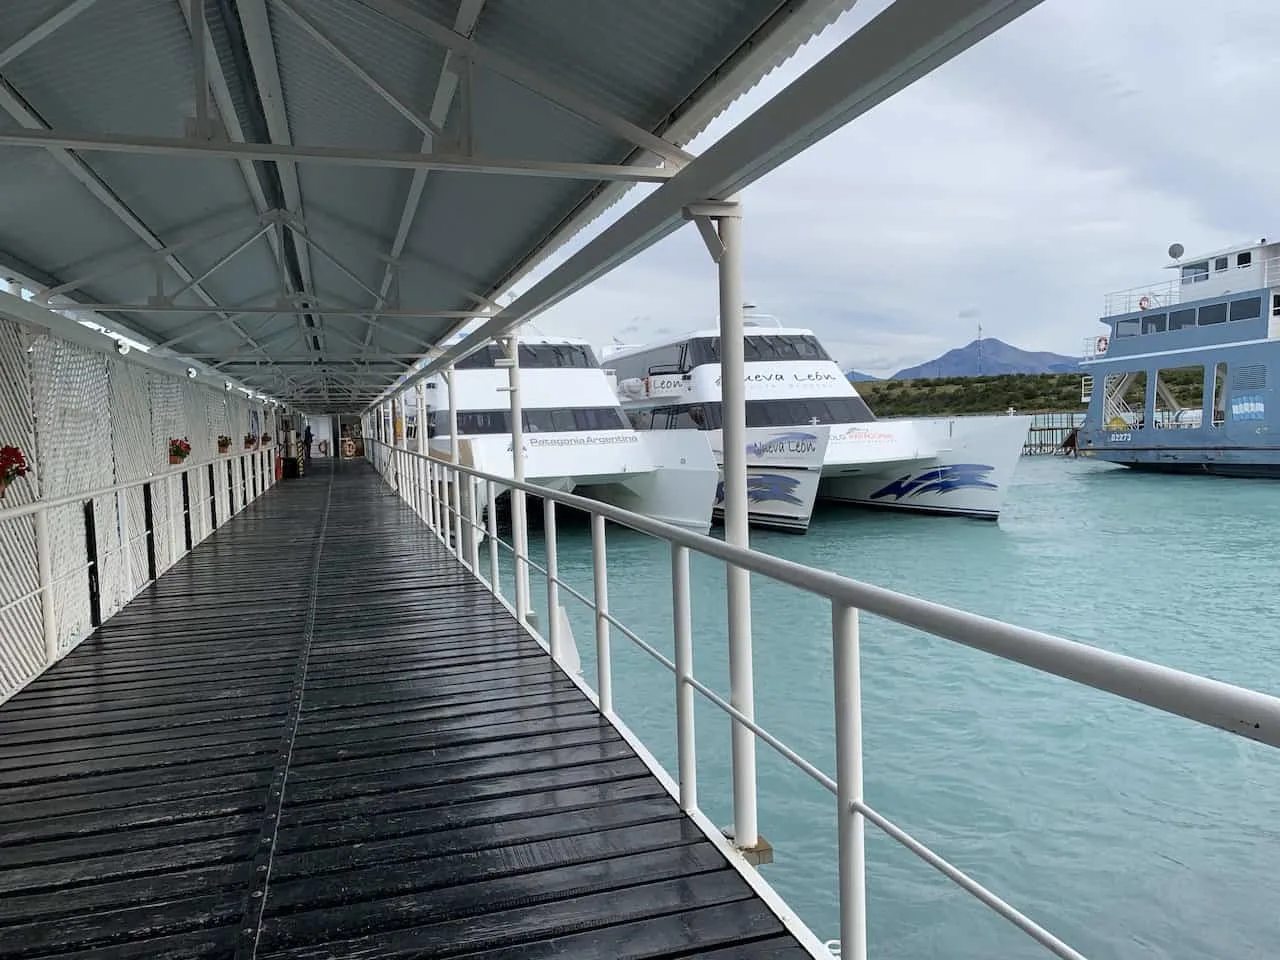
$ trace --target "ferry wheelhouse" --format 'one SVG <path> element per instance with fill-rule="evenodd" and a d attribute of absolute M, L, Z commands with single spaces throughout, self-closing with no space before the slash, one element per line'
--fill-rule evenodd
<path fill-rule="evenodd" d="M 1029 428 L 1029 418 L 1011 416 L 878 420 L 811 330 L 784 327 L 769 318 L 748 318 L 745 341 L 748 480 L 751 522 L 759 526 L 800 531 L 807 529 L 815 502 L 820 499 L 917 512 L 996 519 Z M 603 359 L 613 373 L 623 408 L 639 432 L 707 432 L 718 462 L 723 462 L 722 449 L 719 334 L 710 328 L 642 347 L 615 347 Z M 716 514 L 721 512 L 722 490 L 716 490 Z"/>
<path fill-rule="evenodd" d="M 1186 259 L 1179 244 L 1170 247 L 1172 279 L 1107 295 L 1101 320 L 1108 332 L 1085 345 L 1083 393 L 1090 405 L 1078 439 L 1080 453 L 1140 470 L 1207 473 L 1245 477 L 1280 476 L 1280 423 L 1273 400 L 1270 367 L 1280 365 L 1280 244 L 1261 240 Z"/>
<path fill-rule="evenodd" d="M 655 437 L 639 434 L 625 417 L 616 396 L 589 343 L 571 338 L 523 337 L 518 340 L 525 480 L 564 492 L 573 492 L 702 533 L 711 525 L 711 504 L 718 479 L 718 468 L 705 439 L 687 436 Z M 505 355 L 503 347 L 494 342 L 458 361 L 449 380 L 442 376 L 428 378 L 425 383 L 427 444 L 433 455 L 447 459 L 453 454 L 450 430 L 450 388 L 457 394 L 455 410 L 460 462 L 491 474 L 512 477 L 512 439 L 508 369 L 497 364 Z"/>

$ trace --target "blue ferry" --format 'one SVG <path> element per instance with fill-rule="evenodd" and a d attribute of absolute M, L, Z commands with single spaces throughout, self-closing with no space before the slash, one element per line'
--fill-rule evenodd
<path fill-rule="evenodd" d="M 1109 331 L 1086 344 L 1082 397 L 1089 409 L 1076 439 L 1079 453 L 1140 470 L 1250 477 L 1280 477 L 1280 400 L 1273 399 L 1269 367 L 1280 369 L 1280 244 L 1262 240 L 1187 259 L 1180 243 L 1170 247 L 1169 280 L 1107 295 L 1102 320 Z"/>

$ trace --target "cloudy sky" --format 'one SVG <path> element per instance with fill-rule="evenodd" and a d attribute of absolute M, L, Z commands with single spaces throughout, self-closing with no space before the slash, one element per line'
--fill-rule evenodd
<path fill-rule="evenodd" d="M 1280 232 L 1270 214 L 1280 202 L 1280 178 L 1269 162 L 1280 153 L 1280 128 L 1268 123 L 1280 77 L 1280 5 L 1269 0 L 1218 0 L 1210 6 L 1154 0 L 1047 0 L 1038 8 L 753 185 L 743 194 L 747 298 L 786 322 L 813 328 L 844 366 L 884 375 L 975 339 L 977 329 L 1018 346 L 1074 354 L 1095 334 L 1104 293 L 1159 278 L 1169 243 L 1181 241 L 1191 254 Z M 691 225 L 536 319 L 537 330 L 605 342 L 616 335 L 629 344 L 716 322 L 717 297 L 714 267 Z M 697 154 L 889 4 L 885 0 L 862 0 L 846 16 L 734 106 L 690 146 Z M 644 196 L 637 190 L 542 270 L 534 280 Z"/>

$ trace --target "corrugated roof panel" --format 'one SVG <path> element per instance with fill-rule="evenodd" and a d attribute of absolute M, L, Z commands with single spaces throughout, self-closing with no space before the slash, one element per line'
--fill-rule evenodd
<path fill-rule="evenodd" d="M 36 47 L 5 67 L 5 77 L 53 128 L 73 132 L 125 133 L 172 137 L 184 135 L 184 117 L 194 112 L 194 87 L 190 35 L 178 3 L 157 3 L 152 0 L 113 0 L 94 4 Z"/>

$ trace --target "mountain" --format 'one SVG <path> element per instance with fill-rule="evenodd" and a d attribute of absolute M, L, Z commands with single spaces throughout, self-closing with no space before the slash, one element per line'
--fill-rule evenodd
<path fill-rule="evenodd" d="M 873 375 L 854 370 L 850 370 L 845 373 L 848 380 L 852 382 L 860 382 L 877 381 L 882 379 Z"/>
<path fill-rule="evenodd" d="M 980 342 L 975 340 L 963 347 L 950 350 L 934 360 L 901 370 L 889 379 L 910 379 L 1012 374 L 1071 373 L 1079 371 L 1079 361 L 1074 358 L 1050 352 L 1025 351 L 994 338 L 983 338 Z"/>

